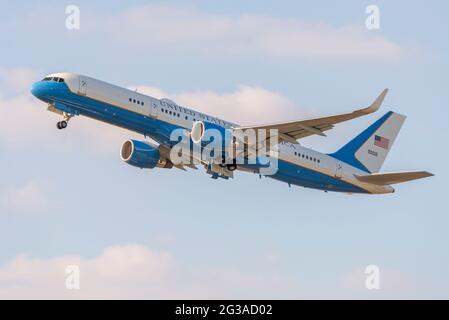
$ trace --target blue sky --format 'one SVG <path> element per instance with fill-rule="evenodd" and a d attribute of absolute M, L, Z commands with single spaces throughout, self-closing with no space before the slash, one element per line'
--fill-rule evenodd
<path fill-rule="evenodd" d="M 123 298 L 449 298 L 449 264 L 446 203 L 447 160 L 448 44 L 444 32 L 449 29 L 447 1 L 431 1 L 419 4 L 402 1 L 342 1 L 330 4 L 326 1 L 163 1 L 92 2 L 86 1 L 34 1 L 16 3 L 1 1 L 0 24 L 3 43 L 0 58 L 0 205 L 0 297 Z M 134 134 L 86 119 L 75 119 L 63 133 L 54 128 L 58 117 L 45 111 L 45 106 L 30 95 L 29 84 L 56 70 L 80 73 L 159 96 L 167 96 L 179 102 L 243 124 L 251 124 L 348 111 L 369 104 L 385 86 L 391 90 L 379 114 L 339 125 L 325 137 L 306 138 L 302 143 L 324 152 L 332 152 L 390 109 L 408 117 L 382 171 L 425 169 L 436 174 L 433 178 L 397 186 L 395 194 L 383 196 L 355 196 L 318 192 L 240 173 L 233 181 L 213 181 L 203 171 L 139 170 L 122 163 L 118 153 L 121 143 Z M 80 264 L 82 290 L 66 291 L 64 270 L 67 264 Z M 373 263 L 381 269 L 381 290 L 368 291 L 364 286 L 364 268 Z M 81 13 L 80 31 L 65 29 L 65 6 L 70 4 L 78 5 Z M 380 30 L 367 31 L 365 7 L 373 3 L 380 7 Z"/>

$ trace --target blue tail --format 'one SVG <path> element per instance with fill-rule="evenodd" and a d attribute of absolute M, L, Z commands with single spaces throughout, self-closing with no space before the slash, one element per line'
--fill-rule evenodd
<path fill-rule="evenodd" d="M 383 116 L 344 146 L 336 152 L 328 155 L 353 166 L 368 173 L 379 172 L 380 169 L 406 117 L 390 111 Z"/>

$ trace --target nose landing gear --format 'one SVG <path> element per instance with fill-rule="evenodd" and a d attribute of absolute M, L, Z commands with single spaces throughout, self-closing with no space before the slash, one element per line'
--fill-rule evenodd
<path fill-rule="evenodd" d="M 56 127 L 57 125 L 57 128 L 61 130 L 61 129 L 65 129 L 67 127 L 68 123 L 68 122 L 64 120 L 64 121 L 57 122 Z"/>
<path fill-rule="evenodd" d="M 70 120 L 73 116 L 72 114 L 64 113 L 63 115 L 65 120 L 57 122 L 56 126 L 59 130 L 64 129 L 68 126 L 69 119 Z"/>

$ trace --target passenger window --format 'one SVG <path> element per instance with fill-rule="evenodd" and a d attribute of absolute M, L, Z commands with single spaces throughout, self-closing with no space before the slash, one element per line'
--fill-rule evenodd
<path fill-rule="evenodd" d="M 142 107 L 144 104 L 144 102 L 141 102 Z"/>
<path fill-rule="evenodd" d="M 185 120 L 188 120 L 188 116 L 185 116 Z"/>
<path fill-rule="evenodd" d="M 136 101 L 137 100 L 133 99 L 133 103 L 136 103 Z"/>

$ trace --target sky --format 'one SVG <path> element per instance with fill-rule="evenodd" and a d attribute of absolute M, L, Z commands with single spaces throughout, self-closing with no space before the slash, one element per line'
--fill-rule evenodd
<path fill-rule="evenodd" d="M 396 1 L 231 1 L 27 1 L 15 2 L 0 0 L 0 29 L 2 44 L 0 63 L 0 298 L 78 299 L 82 298 L 193 299 L 434 299 L 449 299 L 449 247 L 447 203 L 447 168 L 449 43 L 447 39 L 449 2 L 436 0 L 424 2 Z M 45 105 L 29 94 L 30 85 L 50 73 L 63 71 L 79 73 L 160 97 L 167 97 L 183 105 L 245 125 L 249 125 L 345 112 L 369 105 L 384 88 L 391 89 L 379 113 L 336 126 L 326 137 L 309 137 L 300 142 L 321 152 L 335 151 L 390 109 L 408 117 L 381 171 L 426 170 L 435 173 L 434 177 L 397 186 L 395 194 L 375 196 L 329 193 L 298 187 L 240 172 L 230 181 L 212 179 L 202 170 L 184 172 L 176 169 L 139 170 L 120 161 L 120 145 L 128 138 L 144 139 L 131 132 L 81 117 L 72 119 L 68 130 L 56 130 L 57 115 L 45 111 Z M 80 29 L 71 30 L 66 27 L 66 6 L 75 4 L 80 10 Z M 366 288 L 366 267 L 372 265 L 379 267 L 380 286 L 376 291 Z M 368 30 L 365 23 L 369 4 L 380 8 L 380 29 Z M 69 290 L 66 285 L 68 265 L 79 266 L 79 289 Z"/>

